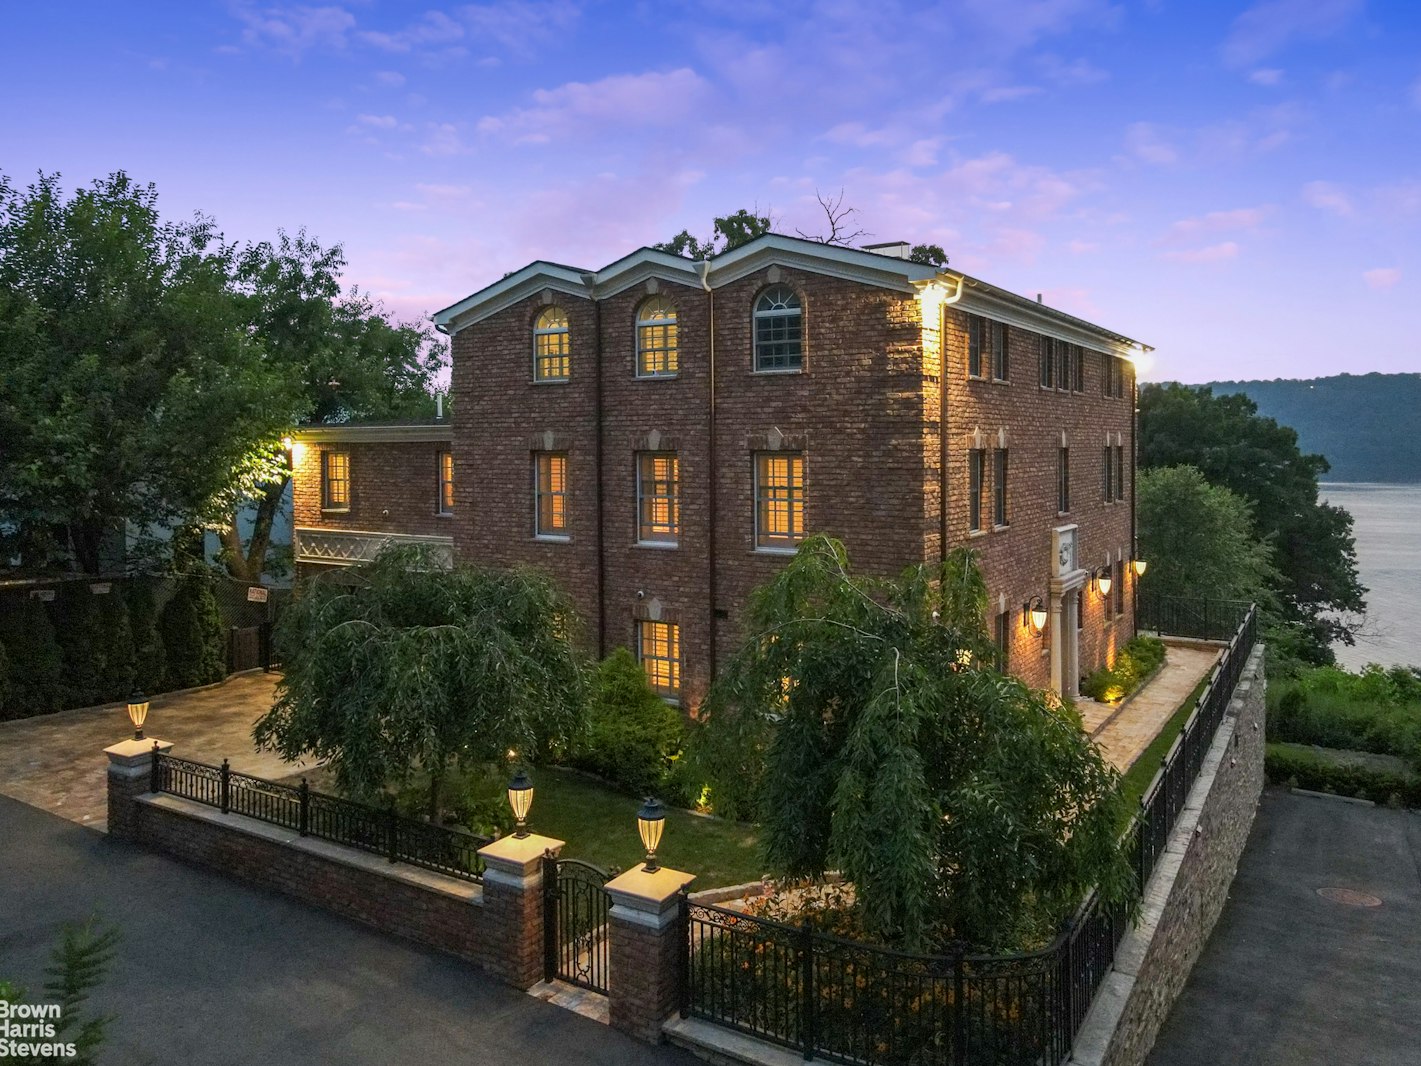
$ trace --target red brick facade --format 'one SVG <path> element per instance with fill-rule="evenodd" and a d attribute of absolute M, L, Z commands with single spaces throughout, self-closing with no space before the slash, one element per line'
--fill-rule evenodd
<path fill-rule="evenodd" d="M 542 567 L 561 580 L 579 606 L 593 651 L 635 642 L 636 620 L 651 617 L 679 625 L 683 704 L 693 709 L 740 638 L 738 615 L 750 589 L 783 566 L 785 555 L 756 549 L 753 461 L 757 452 L 798 451 L 804 456 L 805 526 L 843 539 L 856 568 L 883 575 L 941 556 L 944 544 L 977 549 L 991 595 L 991 616 L 1007 611 L 1010 668 L 1034 686 L 1051 682 L 1048 635 L 1023 626 L 1022 605 L 1035 596 L 1051 601 L 1052 528 L 1077 524 L 1080 565 L 1126 577 L 1132 545 L 1133 371 L 1124 358 L 1121 395 L 1104 395 L 1106 367 L 1123 349 L 1108 333 L 1045 309 L 1009 307 L 1009 381 L 968 380 L 968 312 L 992 306 L 971 295 L 945 310 L 905 285 L 874 284 L 815 267 L 791 255 L 706 289 L 692 271 L 667 268 L 591 297 L 587 275 L 529 268 L 531 281 L 499 307 L 462 323 L 450 314 L 454 361 L 455 547 L 461 561 Z M 802 300 L 804 334 L 801 372 L 754 373 L 752 310 L 757 294 L 772 284 L 789 284 Z M 674 452 L 679 460 L 680 534 L 675 548 L 637 544 L 636 457 L 639 451 Z M 679 373 L 673 378 L 639 378 L 636 373 L 636 308 L 653 293 L 673 299 L 679 324 Z M 1079 674 L 1106 663 L 1132 631 L 1132 579 L 1119 604 L 1087 583 L 1079 642 Z M 993 454 L 1003 441 L 1008 451 L 1008 526 L 974 535 L 968 531 L 968 451 L 980 442 L 988 459 L 984 506 L 990 515 Z M 567 454 L 569 491 L 567 539 L 540 539 L 534 532 L 533 462 L 540 450 Z M 567 312 L 571 359 L 569 381 L 534 382 L 532 322 L 551 303 Z M 1020 324 L 1024 315 L 1048 334 L 1087 345 L 1080 391 L 1043 390 L 1038 383 L 1039 333 Z M 1102 462 L 1107 439 L 1123 448 L 1124 500 L 1105 502 Z M 1070 449 L 1071 507 L 1057 514 L 1057 455 L 1063 439 Z"/>

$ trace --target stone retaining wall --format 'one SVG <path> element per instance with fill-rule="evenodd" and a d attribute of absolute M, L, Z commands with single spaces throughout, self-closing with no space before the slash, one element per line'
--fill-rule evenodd
<path fill-rule="evenodd" d="M 1264 649 L 1260 644 L 1250 657 L 1221 726 L 1146 890 L 1139 923 L 1130 929 L 1117 951 L 1114 969 L 1106 978 L 1077 1037 L 1069 1066 L 1139 1066 L 1143 1064 L 1222 911 L 1252 825 L 1264 783 L 1265 711 Z"/>

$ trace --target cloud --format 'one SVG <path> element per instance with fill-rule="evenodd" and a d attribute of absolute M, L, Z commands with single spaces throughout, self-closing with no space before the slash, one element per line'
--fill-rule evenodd
<path fill-rule="evenodd" d="M 670 71 L 610 76 L 591 83 L 570 82 L 553 89 L 539 89 L 532 94 L 533 107 L 518 108 L 499 116 L 485 116 L 476 124 L 479 133 L 509 137 L 517 143 L 548 143 L 556 137 L 574 133 L 592 134 L 610 127 L 636 128 L 677 124 L 697 109 L 710 87 L 695 71 L 685 67 Z"/>
<path fill-rule="evenodd" d="M 1067 250 L 1074 254 L 1079 255 L 1090 254 L 1099 251 L 1100 247 L 1099 243 L 1077 239 L 1070 241 L 1067 245 Z"/>
<path fill-rule="evenodd" d="M 1035 86 L 1019 85 L 1021 86 L 1004 86 L 989 88 L 983 91 L 980 97 L 982 102 L 990 104 L 995 103 L 1012 102 L 1040 94 L 1044 90 Z"/>
<path fill-rule="evenodd" d="M 464 37 L 465 26 L 441 11 L 428 11 L 416 22 L 400 30 L 392 32 L 370 31 L 361 31 L 358 36 L 364 43 L 383 51 L 402 54 L 434 47 L 446 47 Z"/>
<path fill-rule="evenodd" d="M 1217 263 L 1235 258 L 1240 250 L 1238 244 L 1231 240 L 1198 248 L 1163 253 L 1163 258 L 1176 262 L 1196 264 Z"/>
<path fill-rule="evenodd" d="M 1268 87 L 1274 87 L 1280 84 L 1283 78 L 1283 70 L 1275 68 L 1261 68 L 1253 71 L 1248 75 L 1248 80 L 1257 85 Z"/>
<path fill-rule="evenodd" d="M 399 125 L 398 121 L 393 115 L 382 115 L 360 114 L 356 120 L 360 125 L 378 129 L 394 129 Z"/>
<path fill-rule="evenodd" d="M 376 83 L 382 86 L 396 88 L 403 86 L 406 81 L 406 77 L 401 73 L 394 71 L 377 71 L 374 76 Z"/>
<path fill-rule="evenodd" d="M 1363 7 L 1363 0 L 1263 0 L 1236 17 L 1221 49 L 1225 64 L 1234 67 L 1249 66 L 1283 49 L 1298 39 L 1317 39 L 1327 37 L 1345 26 Z"/>
<path fill-rule="evenodd" d="M 468 5 L 457 10 L 459 17 L 468 29 L 470 42 L 492 42 L 502 50 L 521 56 L 532 56 L 540 46 L 561 36 L 577 22 L 581 13 L 580 5 L 572 0 L 501 0 L 497 2 Z"/>
<path fill-rule="evenodd" d="M 1257 229 L 1271 211 L 1272 207 L 1264 206 L 1216 211 L 1199 216 L 1176 221 L 1155 244 L 1179 244 L 1197 240 L 1207 235 L 1237 231 L 1251 231 Z"/>
<path fill-rule="evenodd" d="M 1301 193 L 1303 201 L 1311 207 L 1332 212 L 1343 217 L 1351 217 L 1354 213 L 1354 208 L 1350 198 L 1340 187 L 1326 181 L 1313 181 L 1304 185 Z"/>
<path fill-rule="evenodd" d="M 1175 145 L 1165 138 L 1161 130 L 1153 124 L 1144 122 L 1135 122 L 1127 128 L 1125 138 L 1127 150 L 1136 158 L 1144 162 L 1161 166 L 1171 165 L 1178 161 L 1179 153 Z"/>
<path fill-rule="evenodd" d="M 1374 290 L 1384 291 L 1393 287 L 1401 280 L 1402 274 L 1401 270 L 1396 268 L 1375 268 L 1363 272 L 1363 278 L 1366 284 Z"/>
<path fill-rule="evenodd" d="M 467 154 L 472 150 L 464 141 L 457 125 L 450 123 L 430 123 L 425 141 L 420 147 L 421 152 L 431 157 L 446 157 Z"/>
<path fill-rule="evenodd" d="M 1076 86 L 1100 83 L 1110 78 L 1109 72 L 1097 67 L 1084 58 L 1066 61 L 1053 54 L 1039 56 L 1036 62 L 1044 78 L 1062 86 Z"/>
<path fill-rule="evenodd" d="M 357 22 L 354 15 L 341 6 L 272 6 L 259 8 L 246 4 L 237 4 L 232 11 L 243 25 L 242 41 L 249 46 L 267 48 L 295 59 L 308 50 L 315 48 L 344 49 Z"/>

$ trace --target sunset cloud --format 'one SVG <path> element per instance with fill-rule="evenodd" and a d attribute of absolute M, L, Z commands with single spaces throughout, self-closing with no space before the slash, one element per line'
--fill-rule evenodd
<path fill-rule="evenodd" d="M 610 128 L 632 128 L 675 125 L 692 112 L 707 93 L 708 85 L 693 69 L 683 67 L 673 71 L 611 76 L 592 83 L 570 82 L 553 89 L 539 89 L 532 94 L 532 106 L 516 108 L 501 115 L 484 116 L 477 124 L 479 133 L 509 137 L 520 143 L 546 143 L 559 136 L 575 133 L 586 135 Z"/>
<path fill-rule="evenodd" d="M 1401 280 L 1402 274 L 1401 270 L 1396 268 L 1375 268 L 1363 272 L 1363 279 L 1370 288 L 1380 291 L 1384 291 L 1392 288 Z"/>
<path fill-rule="evenodd" d="M 1176 262 L 1196 264 L 1212 264 L 1236 258 L 1240 250 L 1238 244 L 1231 240 L 1198 248 L 1163 253 L 1163 258 Z"/>
<path fill-rule="evenodd" d="M 1235 19 L 1221 50 L 1225 64 L 1237 67 L 1252 64 L 1281 50 L 1298 40 L 1316 39 L 1329 36 L 1344 27 L 1363 7 L 1363 0 L 1262 0 L 1246 10 Z"/>
<path fill-rule="evenodd" d="M 1326 181 L 1314 181 L 1306 184 L 1301 193 L 1303 201 L 1308 205 L 1317 209 L 1328 211 L 1342 217 L 1349 217 L 1355 213 L 1351 198 L 1338 186 Z"/>

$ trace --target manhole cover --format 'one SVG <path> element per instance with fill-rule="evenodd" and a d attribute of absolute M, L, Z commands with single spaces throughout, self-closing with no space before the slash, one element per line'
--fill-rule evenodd
<path fill-rule="evenodd" d="M 1358 907 L 1379 907 L 1382 903 L 1381 898 L 1371 894 L 1347 888 L 1326 887 L 1317 889 L 1317 895 L 1329 901 L 1344 905 Z"/>

